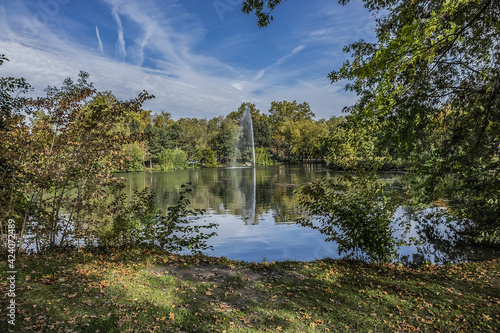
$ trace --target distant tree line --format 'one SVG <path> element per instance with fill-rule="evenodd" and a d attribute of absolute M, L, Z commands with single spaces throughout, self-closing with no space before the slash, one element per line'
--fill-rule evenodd
<path fill-rule="evenodd" d="M 237 154 L 235 144 L 238 139 L 241 117 L 248 107 L 252 119 L 256 161 L 256 165 L 269 165 L 281 162 L 292 163 L 308 161 L 325 162 L 336 169 L 350 169 L 357 163 L 365 163 L 362 150 L 369 149 L 366 144 L 372 139 L 372 132 L 366 127 L 353 127 L 344 116 L 316 120 L 308 102 L 273 101 L 267 114 L 262 112 L 252 103 L 242 103 L 237 111 L 210 119 L 184 118 L 173 120 L 171 112 L 162 111 L 159 113 L 143 110 L 128 119 L 128 123 L 124 125 L 130 133 L 145 135 L 148 139 L 143 142 L 130 143 L 123 149 L 131 163 L 126 171 L 139 171 L 149 168 L 162 171 L 186 168 L 190 165 L 205 167 L 225 166 L 231 163 Z M 385 168 L 403 167 L 402 161 L 393 159 L 382 150 L 378 152 L 378 159 Z M 240 158 L 250 160 L 251 152 L 246 152 Z M 374 146 L 373 141 L 368 146 Z M 350 161 L 351 165 L 345 162 Z"/>

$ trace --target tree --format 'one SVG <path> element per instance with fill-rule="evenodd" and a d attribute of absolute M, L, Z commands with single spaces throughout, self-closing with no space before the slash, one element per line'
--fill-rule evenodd
<path fill-rule="evenodd" d="M 265 0 L 267 1 L 259 0 L 245 0 L 242 6 L 242 12 L 248 14 L 255 11 L 255 14 L 258 19 L 258 23 L 259 27 L 264 27 L 268 25 L 273 19 L 272 12 L 282 1 L 285 2 L 288 0 Z"/>
<path fill-rule="evenodd" d="M 207 122 L 205 119 L 189 118 L 181 118 L 175 123 L 180 126 L 181 130 L 179 133 L 179 137 L 178 141 L 179 147 L 187 153 L 189 158 L 193 158 L 197 150 L 207 146 Z"/>
<path fill-rule="evenodd" d="M 123 151 L 129 163 L 126 171 L 143 171 L 143 161 L 145 160 L 144 149 L 141 147 L 142 143 L 136 142 L 124 145 Z"/>
<path fill-rule="evenodd" d="M 17 173 L 22 171 L 23 167 L 23 163 L 22 159 L 26 153 L 25 144 L 20 138 L 26 135 L 28 130 L 23 112 L 29 114 L 30 110 L 27 107 L 27 99 L 22 96 L 33 89 L 23 78 L 5 77 L 0 77 L 0 220 L 0 235 L 2 242 L 0 243 L 1 249 L 6 249 L 6 246 L 7 218 L 21 218 L 21 212 L 24 208 L 28 199 L 22 191 L 17 177 Z M 0 66 L 8 60 L 5 55 L 0 54 Z M 16 223 L 17 231 L 20 232 L 19 223 Z"/>
<path fill-rule="evenodd" d="M 240 121 L 245 110 L 248 108 L 251 115 L 253 131 L 254 141 L 254 147 L 262 147 L 269 148 L 272 144 L 272 131 L 270 127 L 269 120 L 268 116 L 260 113 L 260 110 L 256 108 L 255 104 L 251 103 L 242 103 L 238 109 L 238 111 L 232 112 L 226 116 L 227 118 L 238 122 Z"/>
<path fill-rule="evenodd" d="M 218 162 L 223 163 L 227 163 L 231 162 L 235 158 L 235 154 L 236 150 L 235 145 L 239 127 L 236 121 L 227 118 L 220 121 L 220 127 L 215 136 L 214 135 L 209 143 L 215 153 L 217 157 Z"/>
<path fill-rule="evenodd" d="M 297 156 L 299 160 L 321 158 L 323 154 L 323 148 L 322 144 L 328 133 L 327 124 L 323 121 L 314 121 L 310 119 L 303 119 L 296 122 L 291 130 L 291 136 L 290 140 L 292 147 L 291 154 Z"/>
<path fill-rule="evenodd" d="M 149 139 L 147 143 L 147 149 L 149 153 L 150 164 L 154 163 L 158 163 L 158 154 L 164 149 L 171 149 L 173 146 L 173 144 L 168 131 L 165 127 L 160 127 L 149 125 L 145 128 L 145 133 L 149 134 Z"/>
<path fill-rule="evenodd" d="M 345 253 L 377 262 L 390 262 L 397 257 L 397 248 L 405 243 L 404 236 L 408 230 L 409 226 L 407 221 L 400 217 L 398 223 L 394 223 L 396 211 L 403 201 L 402 196 L 405 194 L 398 191 L 389 189 L 372 174 L 364 174 L 360 177 L 345 176 L 337 179 L 318 181 L 304 187 L 298 191 L 300 205 L 310 213 L 319 216 L 319 225 L 308 218 L 304 218 L 298 222 L 302 225 L 315 229 L 328 236 L 327 241 L 337 241 L 339 254 Z M 403 231 L 402 236 L 395 238 L 394 234 L 396 230 Z"/>
<path fill-rule="evenodd" d="M 155 127 L 160 128 L 166 129 L 174 123 L 171 113 L 163 110 L 159 113 L 161 114 L 156 114 L 152 119 L 153 123 Z"/>
<path fill-rule="evenodd" d="M 330 74 L 332 81 L 344 79 L 356 79 L 348 88 L 356 91 L 361 97 L 358 103 L 349 110 L 360 119 L 376 119 L 388 129 L 384 133 L 386 142 L 399 142 L 398 151 L 409 157 L 415 173 L 428 175 L 427 186 L 428 201 L 443 195 L 453 198 L 459 203 L 452 215 L 459 221 L 479 240 L 500 242 L 500 176 L 498 172 L 500 164 L 494 153 L 498 148 L 500 133 L 500 53 L 495 50 L 500 33 L 500 5 L 495 1 L 415 1 L 391 2 L 387 5 L 376 2 L 391 13 L 378 21 L 377 34 L 379 44 L 355 43 L 346 48 L 354 56 L 354 62 L 345 62 L 341 69 Z M 446 180 L 449 184 L 442 193 L 437 185 Z"/>
<path fill-rule="evenodd" d="M 294 122 L 302 120 L 312 120 L 316 115 L 310 110 L 310 105 L 306 102 L 299 104 L 295 101 L 291 102 L 285 100 L 280 102 L 272 101 L 269 111 L 269 119 L 271 126 L 274 130 L 287 120 Z"/>
<path fill-rule="evenodd" d="M 198 162 L 202 167 L 206 167 L 210 168 L 213 167 L 217 167 L 217 163 L 214 152 L 209 148 L 202 148 L 198 150 L 196 154 L 196 158 Z"/>
<path fill-rule="evenodd" d="M 12 162 L 7 168 L 16 168 L 9 186 L 11 192 L 23 193 L 22 205 L 10 205 L 1 211 L 15 220 L 20 232 L 20 250 L 26 246 L 24 235 L 30 234 L 30 240 L 38 251 L 62 245 L 68 245 L 72 240 L 81 239 L 84 234 L 89 235 L 108 223 L 113 211 L 108 210 L 106 199 L 110 192 L 120 186 L 120 180 L 109 175 L 111 170 L 127 168 L 128 164 L 123 151 L 124 145 L 145 139 L 141 134 L 124 131 L 121 125 L 127 121 L 131 114 L 140 114 L 140 107 L 144 101 L 153 97 L 144 92 L 135 99 L 125 102 L 118 101 L 110 92 L 98 93 L 88 79 L 89 75 L 81 71 L 77 83 L 69 78 L 65 80 L 61 88 L 51 87 L 46 88 L 46 97 L 26 101 L 34 111 L 35 119 L 29 128 L 22 118 L 15 127 L 7 130 L 1 137 L 3 150 Z M 19 163 L 22 167 L 18 167 L 15 163 Z"/>
<path fill-rule="evenodd" d="M 271 150 L 277 159 L 286 160 L 297 160 L 299 156 L 298 144 L 303 137 L 300 138 L 300 131 L 297 125 L 302 122 L 306 122 L 313 127 L 313 119 L 315 116 L 307 102 L 299 104 L 295 101 L 292 102 L 284 101 L 277 102 L 273 100 L 269 112 L 269 123 L 272 130 L 273 142 Z"/>
<path fill-rule="evenodd" d="M 379 134 L 381 129 L 377 122 L 369 121 L 358 122 L 354 121 L 352 115 L 338 119 L 330 120 L 329 134 L 321 139 L 326 149 L 324 160 L 330 167 L 345 170 L 377 171 L 383 169 L 388 162 L 384 145 L 380 144 Z"/>
<path fill-rule="evenodd" d="M 332 71 L 329 76 L 332 82 L 346 79 L 352 81 L 345 88 L 357 93 L 361 97 L 355 105 L 346 109 L 358 121 L 376 122 L 381 126 L 384 142 L 403 158 L 408 158 L 415 174 L 425 175 L 426 200 L 430 201 L 445 194 L 459 203 L 451 213 L 476 240 L 500 243 L 500 162 L 497 155 L 500 139 L 500 55 L 497 48 L 500 35 L 500 2 L 492 0 L 477 1 L 469 0 L 450 1 L 380 0 L 365 1 L 365 7 L 376 14 L 382 13 L 377 21 L 376 33 L 378 42 L 374 43 L 359 41 L 345 47 L 343 51 L 351 53 L 352 59 L 345 62 L 339 70 Z M 247 13 L 255 12 L 262 27 L 271 21 L 270 12 L 266 12 L 265 3 L 271 11 L 283 1 L 278 0 L 256 1 L 244 1 L 243 11 Z M 347 4 L 350 0 L 340 0 L 341 5 Z M 435 137 L 436 131 L 441 131 L 441 136 Z M 448 186 L 436 186 L 446 181 Z"/>
<path fill-rule="evenodd" d="M 188 165 L 187 157 L 187 153 L 182 150 L 178 148 L 172 149 L 174 150 L 168 149 L 163 149 L 158 155 L 158 162 L 162 171 L 173 170 L 185 169 Z"/>
<path fill-rule="evenodd" d="M 254 141 L 255 147 L 264 148 L 268 148 L 273 144 L 272 137 L 272 132 L 268 116 L 264 114 L 259 114 L 253 121 Z"/>

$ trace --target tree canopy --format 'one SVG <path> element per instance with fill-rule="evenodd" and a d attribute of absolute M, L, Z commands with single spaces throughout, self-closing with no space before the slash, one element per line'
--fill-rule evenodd
<path fill-rule="evenodd" d="M 426 177 L 425 188 L 427 201 L 444 195 L 457 201 L 454 218 L 462 221 L 478 240 L 500 241 L 500 174 L 499 150 L 500 146 L 500 55 L 499 49 L 500 31 L 500 2 L 491 0 L 426 1 L 422 0 L 364 0 L 365 7 L 377 16 L 376 33 L 377 41 L 372 43 L 361 40 L 346 46 L 342 49 L 352 57 L 328 75 L 332 82 L 348 79 L 346 89 L 358 93 L 359 99 L 355 105 L 345 108 L 355 124 L 378 124 L 377 144 L 396 155 L 407 158 L 415 174 Z M 255 13 L 261 28 L 272 22 L 272 13 L 284 0 L 253 1 L 247 0 L 242 7 L 243 13 Z M 340 5 L 346 5 L 350 0 L 339 0 Z M 443 187 L 436 184 L 444 182 L 449 185 Z"/>

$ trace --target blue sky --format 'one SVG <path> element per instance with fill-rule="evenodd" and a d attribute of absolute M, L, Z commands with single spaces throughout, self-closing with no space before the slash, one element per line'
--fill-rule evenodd
<path fill-rule="evenodd" d="M 338 5 L 336 0 L 290 0 L 274 12 L 275 19 L 268 28 L 258 28 L 255 17 L 242 14 L 240 0 L 85 0 L 0 0 L 0 53 L 5 53 L 10 60 L 0 67 L 0 76 L 24 77 L 34 86 L 36 94 L 41 95 L 47 85 L 60 86 L 65 77 L 76 78 L 80 69 L 89 72 L 97 90 L 111 90 L 119 99 L 131 99 L 145 89 L 157 98 L 143 106 L 156 112 L 163 110 L 171 112 L 175 120 L 183 117 L 210 118 L 234 111 L 244 102 L 255 103 L 262 112 L 267 112 L 272 101 L 288 100 L 309 103 L 318 119 L 340 114 L 343 107 L 355 103 L 356 96 L 343 90 L 344 83 L 331 84 L 326 74 L 339 67 L 348 56 L 341 51 L 343 46 L 357 40 L 374 40 L 374 20 L 359 0 L 344 7 Z"/>

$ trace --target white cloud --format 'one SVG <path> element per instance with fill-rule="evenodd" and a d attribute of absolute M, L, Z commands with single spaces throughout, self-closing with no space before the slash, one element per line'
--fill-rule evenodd
<path fill-rule="evenodd" d="M 104 52 L 102 41 L 100 36 L 98 27 L 96 25 L 96 33 L 99 45 L 99 51 L 100 51 L 102 55 Z"/>
<path fill-rule="evenodd" d="M 117 25 L 118 38 L 116 44 L 116 54 L 120 60 L 125 60 L 126 56 L 126 50 L 124 36 L 123 28 L 121 20 L 118 14 L 117 9 L 115 6 L 112 11 L 112 15 Z"/>
<path fill-rule="evenodd" d="M 216 58 L 193 51 L 199 41 L 203 40 L 205 33 L 203 25 L 177 2 L 169 2 L 168 7 L 156 8 L 152 5 L 145 5 L 146 0 L 140 3 L 117 0 L 107 0 L 117 29 L 116 58 L 108 58 L 104 56 L 103 29 L 96 28 L 100 53 L 84 47 L 77 41 L 62 38 L 45 27 L 39 30 L 36 39 L 23 38 L 13 32 L 15 39 L 8 39 L 6 34 L 0 31 L 0 50 L 4 50 L 11 61 L 0 68 L 2 76 L 9 75 L 26 78 L 35 87 L 38 94 L 48 85 L 60 86 L 65 77 L 76 77 L 80 69 L 91 73 L 91 78 L 98 90 L 111 90 L 119 99 L 130 99 L 145 89 L 157 98 L 143 106 L 154 111 L 166 110 L 171 112 L 174 118 L 187 117 L 209 118 L 235 111 L 242 102 L 253 102 L 263 112 L 267 111 L 271 102 L 275 100 L 293 100 L 309 102 L 318 118 L 327 118 L 334 114 L 339 114 L 343 106 L 351 104 L 355 100 L 338 91 L 340 86 L 331 86 L 325 76 L 319 79 L 297 80 L 297 76 L 303 69 L 280 71 L 279 67 L 291 57 L 306 49 L 306 44 L 302 43 L 267 67 L 253 70 L 228 64 Z M 10 13 L 7 21 L 0 20 L 0 27 L 5 26 L 1 31 L 11 31 L 12 22 L 20 21 L 32 14 L 25 12 Z M 135 25 L 136 35 L 125 34 L 131 21 Z M 148 62 L 148 68 L 143 67 L 149 51 L 156 57 Z M 2 7 L 0 7 L 0 18 L 2 18 Z"/>
<path fill-rule="evenodd" d="M 286 59 L 287 59 L 291 57 L 305 48 L 305 46 L 304 45 L 300 45 L 296 47 L 295 47 L 290 53 L 281 58 L 276 61 L 275 65 L 279 65 L 284 63 Z"/>

